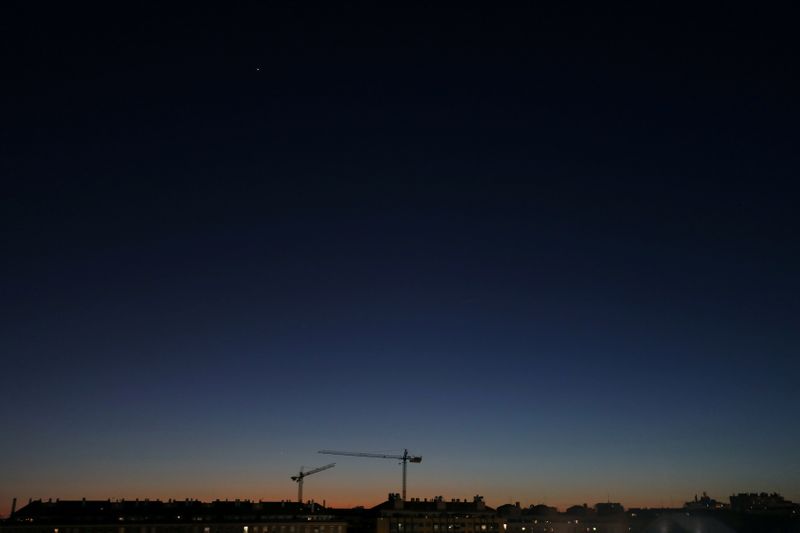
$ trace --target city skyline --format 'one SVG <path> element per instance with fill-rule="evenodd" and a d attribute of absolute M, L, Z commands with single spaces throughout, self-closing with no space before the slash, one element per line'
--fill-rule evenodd
<path fill-rule="evenodd" d="M 424 462 L 408 466 L 408 497 L 484 497 L 494 505 L 519 501 L 559 506 L 614 500 L 649 507 L 670 506 L 702 490 L 721 498 L 741 492 L 774 491 L 800 502 L 800 386 L 800 221 L 798 217 L 797 76 L 792 15 L 764 9 L 653 6 L 472 6 L 395 9 L 377 5 L 240 2 L 235 5 L 144 6 L 11 3 L 0 6 L 0 58 L 4 65 L 0 138 L 0 313 L 1 365 L 0 512 L 7 513 L 12 498 L 293 499 L 298 469 L 330 463 L 322 449 L 424 456 Z M 308 479 L 306 496 L 335 505 L 369 504 L 401 490 L 401 468 L 390 461 L 337 457 L 337 467 Z"/>
<path fill-rule="evenodd" d="M 547 514 L 552 511 L 562 514 L 583 513 L 587 511 L 601 511 L 600 515 L 639 510 L 657 510 L 724 511 L 746 512 L 779 511 L 796 514 L 800 504 L 787 499 L 778 493 L 756 492 L 731 494 L 728 502 L 720 501 L 703 491 L 687 501 L 677 505 L 657 507 L 638 507 L 608 500 L 591 504 L 583 503 L 559 507 L 540 502 L 527 504 L 519 501 L 496 505 L 488 505 L 484 496 L 476 494 L 470 498 L 448 498 L 442 495 L 430 497 L 410 497 L 405 499 L 398 493 L 390 493 L 376 505 L 353 505 L 341 506 L 327 505 L 322 501 L 310 499 L 300 501 L 288 499 L 272 500 L 240 498 L 232 498 L 203 500 L 192 498 L 117 498 L 95 499 L 83 497 L 79 499 L 44 498 L 30 499 L 26 503 L 13 500 L 11 515 L 20 520 L 17 510 L 26 515 L 24 508 L 39 507 L 32 512 L 44 517 L 49 514 L 64 517 L 58 509 L 71 510 L 82 507 L 90 508 L 94 514 L 113 510 L 105 507 L 103 503 L 126 504 L 116 507 L 128 513 L 148 504 L 159 506 L 168 505 L 176 506 L 183 505 L 189 507 L 198 505 L 209 506 L 232 504 L 281 504 L 291 504 L 294 509 L 314 512 L 318 509 L 332 509 L 347 510 L 364 509 L 406 502 L 411 509 L 418 504 L 439 503 L 443 509 L 448 504 L 477 504 L 481 510 L 487 510 L 505 515 L 512 515 L 521 511 L 537 514 Z M 43 515 L 41 504 L 46 505 Z M 183 517 L 190 521 L 192 517 Z"/>
<path fill-rule="evenodd" d="M 430 499 L 404 498 L 398 493 L 391 493 L 377 506 L 351 508 L 334 508 L 316 504 L 287 501 L 218 500 L 207 502 L 195 500 L 53 500 L 31 502 L 12 514 L 11 519 L 0 522 L 0 531 L 7 533 L 48 533 L 66 528 L 72 533 L 101 530 L 166 532 L 205 533 L 323 533 L 327 532 L 384 533 L 411 531 L 418 533 L 438 533 L 449 530 L 487 533 L 536 531 L 561 533 L 594 532 L 598 533 L 711 531 L 723 533 L 768 531 L 794 533 L 798 530 L 800 505 L 787 500 L 777 493 L 752 493 L 732 495 L 728 504 L 716 500 L 703 493 L 679 507 L 654 509 L 626 508 L 618 502 L 602 502 L 592 506 L 576 505 L 561 511 L 546 505 L 523 506 L 518 502 L 492 508 L 480 494 L 464 499 L 439 496 Z"/>
<path fill-rule="evenodd" d="M 486 490 L 462 490 L 463 494 L 454 494 L 435 492 L 451 484 L 447 483 L 431 486 L 432 490 L 425 491 L 421 488 L 414 492 L 414 479 L 416 472 L 412 471 L 410 475 L 408 500 L 417 498 L 431 500 L 442 495 L 446 501 L 457 499 L 467 501 L 473 497 L 466 493 L 480 494 L 491 508 L 507 504 L 521 503 L 523 507 L 542 504 L 557 508 L 561 512 L 573 505 L 587 505 L 591 507 L 598 503 L 619 502 L 626 508 L 680 508 L 695 495 L 708 493 L 713 497 L 726 501 L 729 496 L 741 493 L 781 493 L 791 501 L 798 501 L 792 495 L 767 487 L 734 490 L 727 494 L 707 490 L 703 488 L 681 494 L 673 494 L 655 499 L 653 493 L 633 495 L 628 498 L 617 497 L 619 493 L 608 491 L 604 494 L 584 489 L 578 484 L 569 487 L 570 494 L 583 494 L 583 500 L 569 501 L 565 495 L 560 501 L 544 490 L 541 496 L 519 497 L 510 492 L 507 497 L 486 496 Z M 296 501 L 296 485 L 289 475 L 285 475 L 286 481 L 280 489 L 261 490 L 257 487 L 234 488 L 230 494 L 220 494 L 217 489 L 192 490 L 190 494 L 176 494 L 168 489 L 162 489 L 154 487 L 150 490 L 143 488 L 128 495 L 102 495 L 102 489 L 94 487 L 87 492 L 74 492 L 61 495 L 17 496 L 17 510 L 29 500 L 97 500 L 104 501 L 109 498 L 116 500 L 167 500 L 231 501 L 235 500 L 264 501 Z M 343 488 L 359 484 L 359 480 L 338 478 L 334 479 L 312 478 L 305 490 L 305 501 L 313 501 L 333 508 L 371 507 L 385 501 L 387 495 L 375 493 L 373 487 L 382 482 L 380 473 L 374 471 L 372 476 L 367 476 L 367 488 L 357 489 L 351 497 L 343 496 Z M 395 470 L 397 486 L 387 482 L 386 491 L 400 493 L 400 468 Z M 282 484 L 274 480 L 269 485 L 273 487 Z M 529 490 L 522 490 L 519 494 L 530 494 Z M 9 515 L 6 509 L 0 516 Z M 0 509 L 6 508 L 4 501 Z M 552 491 L 556 498 L 559 493 Z M 11 508 L 10 500 L 6 507 Z"/>

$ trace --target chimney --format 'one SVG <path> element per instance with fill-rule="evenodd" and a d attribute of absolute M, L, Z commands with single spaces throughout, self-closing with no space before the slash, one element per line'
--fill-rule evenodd
<path fill-rule="evenodd" d="M 399 493 L 389 493 L 388 500 L 389 498 L 389 502 L 393 503 L 393 507 L 395 510 L 399 510 L 403 509 L 403 501 L 400 497 Z"/>
<path fill-rule="evenodd" d="M 10 516 L 14 514 L 16 510 L 16 507 L 17 499 L 15 496 L 12 501 L 11 512 Z"/>
<path fill-rule="evenodd" d="M 473 500 L 476 505 L 476 510 L 485 510 L 485 503 L 483 497 L 479 495 L 475 495 Z"/>

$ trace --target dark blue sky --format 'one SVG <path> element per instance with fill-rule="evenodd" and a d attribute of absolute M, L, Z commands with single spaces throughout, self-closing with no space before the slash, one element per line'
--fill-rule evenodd
<path fill-rule="evenodd" d="M 0 168 L 3 177 L 0 352 L 3 361 L 0 513 L 14 497 L 107 497 L 290 498 L 295 492 L 288 478 L 301 465 L 325 464 L 320 448 L 420 453 L 425 462 L 411 466 L 409 496 L 486 496 L 492 506 L 514 500 L 560 505 L 616 499 L 628 505 L 678 504 L 702 489 L 721 499 L 736 491 L 777 490 L 798 500 L 798 335 L 797 75 L 785 13 L 647 10 L 376 10 L 353 5 L 340 8 L 272 8 L 246 3 L 239 7 L 122 11 L 8 8 L 2 22 L 4 74 Z M 400 470 L 390 462 L 340 458 L 338 467 L 310 480 L 305 495 L 339 505 L 374 504 L 399 487 Z"/>

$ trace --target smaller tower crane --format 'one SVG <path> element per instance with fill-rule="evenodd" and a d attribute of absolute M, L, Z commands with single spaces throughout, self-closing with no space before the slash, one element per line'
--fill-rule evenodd
<path fill-rule="evenodd" d="M 302 465 L 299 472 L 297 475 L 291 477 L 292 480 L 298 483 L 298 503 L 303 503 L 303 488 L 304 478 L 308 476 L 328 469 L 334 467 L 336 463 L 332 463 L 304 472 Z"/>

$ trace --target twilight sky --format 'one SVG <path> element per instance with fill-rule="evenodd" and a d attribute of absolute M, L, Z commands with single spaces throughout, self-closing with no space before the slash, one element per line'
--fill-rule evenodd
<path fill-rule="evenodd" d="M 2 179 L 0 289 L 0 418 L 0 515 L 6 514 L 13 498 L 294 498 L 292 473 L 336 460 L 338 466 L 306 480 L 305 496 L 334 505 L 375 505 L 400 488 L 400 467 L 391 461 L 317 455 L 321 448 L 423 455 L 423 464 L 409 466 L 409 497 L 484 495 L 491 506 L 514 501 L 555 505 L 619 501 L 626 505 L 677 505 L 703 490 L 720 499 L 738 491 L 776 491 L 800 501 L 800 358 L 800 237 L 798 233 L 798 74 L 788 15 L 776 12 L 578 9 L 379 9 L 357 5 L 304 9 L 246 2 L 213 8 L 27 6 L 10 2 L 0 16 L 3 74 L 0 161 Z"/>

